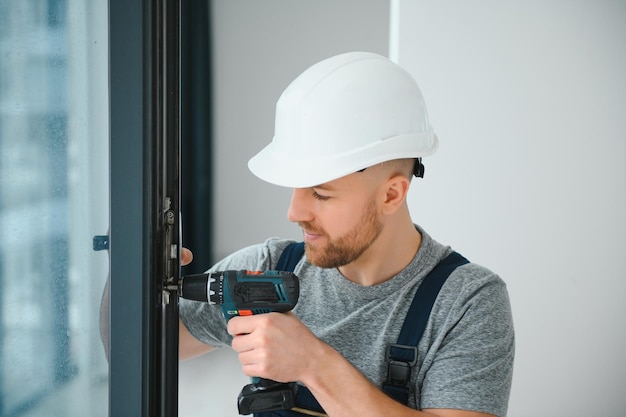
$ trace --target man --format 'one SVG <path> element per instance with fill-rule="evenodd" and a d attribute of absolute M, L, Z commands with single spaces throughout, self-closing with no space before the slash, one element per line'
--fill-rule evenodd
<path fill-rule="evenodd" d="M 229 344 L 238 353 L 244 374 L 285 382 L 297 381 L 311 392 L 328 417 L 430 416 L 502 416 L 506 414 L 513 365 L 514 335 L 508 295 L 503 281 L 487 269 L 471 263 L 457 267 L 447 279 L 431 311 L 426 329 L 417 346 L 417 362 L 410 374 L 410 393 L 407 405 L 396 401 L 380 390 L 388 375 L 387 346 L 395 344 L 416 291 L 426 275 L 453 250 L 438 243 L 411 220 L 406 198 L 413 175 L 423 176 L 422 157 L 432 154 L 437 148 L 437 139 L 430 127 L 420 89 L 409 74 L 391 61 L 376 54 L 356 52 L 339 55 L 316 64 L 299 76 L 285 91 L 277 103 L 275 135 L 271 144 L 248 162 L 252 172 L 266 181 L 294 189 L 287 217 L 302 227 L 306 253 L 293 271 L 300 279 L 300 301 L 292 313 L 236 317 L 226 323 L 215 306 L 187 301 L 181 301 L 180 358 L 192 357 Z M 264 243 L 240 250 L 213 266 L 212 270 L 272 270 L 288 241 L 271 238 Z M 189 262 L 192 254 L 185 252 L 183 262 Z"/>

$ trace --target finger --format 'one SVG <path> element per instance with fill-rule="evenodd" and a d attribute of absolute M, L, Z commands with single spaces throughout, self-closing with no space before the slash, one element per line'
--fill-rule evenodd
<path fill-rule="evenodd" d="M 239 316 L 229 319 L 227 326 L 227 330 L 230 335 L 235 336 L 252 333 L 255 328 L 255 316 L 250 316 L 244 317 Z"/>
<path fill-rule="evenodd" d="M 256 347 L 251 347 L 250 349 L 246 349 L 237 352 L 238 354 L 238 359 L 241 365 L 245 368 L 251 369 L 255 369 L 255 376 L 263 376 L 267 372 L 269 363 L 269 358 L 267 349 L 260 348 Z M 258 372 L 263 370 L 263 375 Z"/>
<path fill-rule="evenodd" d="M 239 359 L 241 366 L 242 372 L 246 375 L 252 377 L 256 377 L 267 378 L 270 376 L 268 372 L 267 367 L 261 363 L 253 361 L 248 362 L 240 356 L 245 355 L 240 353 Z"/>
<path fill-rule="evenodd" d="M 181 251 L 181 265 L 183 266 L 187 265 L 191 263 L 193 259 L 193 253 L 188 249 L 183 247 Z"/>
<path fill-rule="evenodd" d="M 254 349 L 254 344 L 249 335 L 239 335 L 233 337 L 231 344 L 231 348 L 236 352 L 241 353 L 250 351 Z"/>

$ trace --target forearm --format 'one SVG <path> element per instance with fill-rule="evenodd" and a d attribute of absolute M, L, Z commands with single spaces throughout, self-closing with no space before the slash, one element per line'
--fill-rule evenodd
<path fill-rule="evenodd" d="M 337 352 L 327 345 L 320 352 L 316 361 L 311 361 L 312 369 L 308 370 L 302 381 L 312 393 L 330 417 L 351 417 L 355 416 L 366 417 L 401 416 L 432 416 L 432 415 L 409 408 L 390 398 L 370 382 L 355 368 Z"/>
<path fill-rule="evenodd" d="M 384 417 L 388 416 L 401 417 L 488 417 L 493 415 L 477 412 L 452 409 L 431 409 L 419 411 L 408 407 L 392 399 L 375 386 L 334 349 L 327 345 L 321 344 L 315 360 L 309 362 L 311 366 L 301 380 L 316 398 L 329 417 Z"/>
<path fill-rule="evenodd" d="M 184 360 L 199 356 L 214 350 L 214 347 L 205 344 L 196 339 L 185 326 L 181 320 L 179 320 L 179 360 Z"/>

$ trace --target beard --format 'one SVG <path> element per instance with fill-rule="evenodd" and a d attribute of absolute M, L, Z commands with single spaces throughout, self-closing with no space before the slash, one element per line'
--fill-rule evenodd
<path fill-rule="evenodd" d="M 327 242 L 324 246 L 305 242 L 305 250 L 307 258 L 311 264 L 323 268 L 337 268 L 348 264 L 358 259 L 373 244 L 380 234 L 382 230 L 382 223 L 377 214 L 374 202 L 372 200 L 360 218 L 356 223 L 354 227 L 341 237 L 333 239 L 323 230 L 318 230 L 309 223 L 305 222 L 298 222 L 303 229 L 314 231 L 324 236 Z"/>

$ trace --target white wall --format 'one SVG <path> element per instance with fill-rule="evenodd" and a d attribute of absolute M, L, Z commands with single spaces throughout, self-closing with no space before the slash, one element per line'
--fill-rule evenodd
<path fill-rule="evenodd" d="M 275 103 L 284 89 L 302 71 L 319 60 L 350 50 L 367 50 L 387 55 L 389 40 L 389 0 L 315 0 L 213 0 L 212 6 L 214 77 L 214 119 L 215 161 L 213 181 L 215 185 L 215 258 L 220 258 L 243 246 L 262 241 L 271 236 L 301 238 L 300 229 L 287 221 L 286 216 L 291 190 L 267 184 L 253 176 L 246 167 L 248 159 L 270 142 L 273 135 Z M 249 380 L 241 374 L 239 364 L 231 350 L 223 350 L 180 364 L 179 413 L 181 417 L 238 416 L 236 401 L 238 393 Z"/>
<path fill-rule="evenodd" d="M 426 160 L 426 179 L 416 182 L 409 199 L 415 220 L 423 225 L 434 237 L 499 273 L 508 284 L 517 332 L 517 356 L 509 416 L 617 416 L 626 414 L 626 323 L 626 275 L 620 263 L 624 250 L 626 199 L 626 1 L 565 1 L 531 2 L 394 0 L 393 55 L 416 77 L 425 96 L 431 120 L 442 142 L 438 154 Z"/>
<path fill-rule="evenodd" d="M 218 259 L 245 245 L 262 241 L 271 236 L 301 237 L 300 229 L 286 220 L 286 216 L 291 190 L 264 183 L 250 173 L 246 162 L 271 141 L 274 130 L 274 113 L 276 101 L 287 85 L 305 69 L 321 59 L 352 50 L 368 50 L 384 54 L 388 54 L 389 1 L 330 0 L 316 1 L 273 0 L 269 1 L 247 0 L 213 0 L 213 37 L 214 81 L 215 159 L 214 179 L 216 199 L 215 214 L 215 255 Z"/>
<path fill-rule="evenodd" d="M 441 140 L 440 152 L 426 160 L 426 179 L 415 181 L 409 198 L 414 218 L 436 238 L 499 273 L 509 285 L 517 332 L 517 357 L 509 416 L 615 416 L 625 414 L 626 342 L 625 275 L 618 266 L 626 232 L 626 163 L 626 116 L 626 3 L 622 1 L 564 1 L 503 3 L 485 0 L 472 2 L 393 0 L 394 9 L 391 50 L 400 63 L 414 73 L 425 95 L 431 119 Z M 360 48 L 387 54 L 388 1 L 293 1 L 219 0 L 213 2 L 217 160 L 214 179 L 216 186 L 216 257 L 220 257 L 244 245 L 272 235 L 299 237 L 299 230 L 285 220 L 290 191 L 265 184 L 247 172 L 247 159 L 272 139 L 274 103 L 288 82 L 307 66 L 329 55 Z M 225 350 L 181 364 L 180 416 L 237 416 L 234 399 L 247 379 L 240 374 L 233 354 Z"/>

